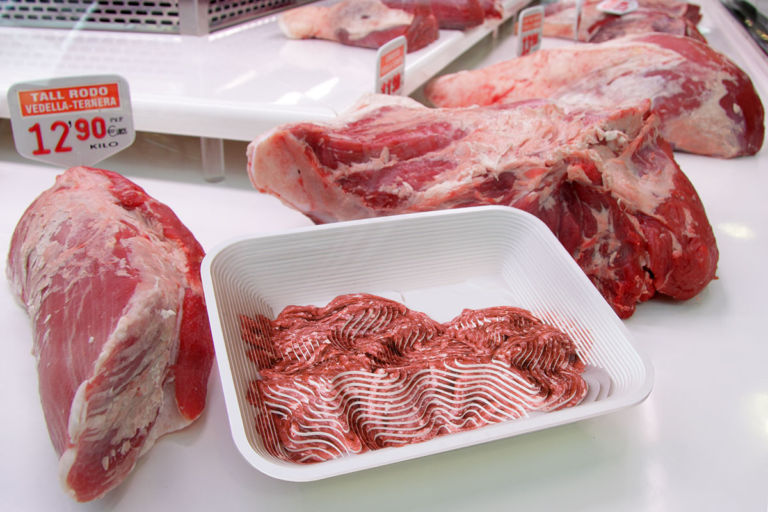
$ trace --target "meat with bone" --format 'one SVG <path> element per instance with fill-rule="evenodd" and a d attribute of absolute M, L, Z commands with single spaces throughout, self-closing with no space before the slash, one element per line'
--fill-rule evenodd
<path fill-rule="evenodd" d="M 545 222 L 621 317 L 631 316 L 636 304 L 658 293 L 684 300 L 698 294 L 715 275 L 718 253 L 713 233 L 697 193 L 677 165 L 667 143 L 659 135 L 657 118 L 646 106 L 607 111 L 567 111 L 546 100 L 456 109 L 430 109 L 408 98 L 371 96 L 354 110 L 329 123 L 300 123 L 281 126 L 248 145 L 248 169 L 251 181 L 259 191 L 271 193 L 319 223 L 482 204 L 509 205 L 530 212 Z"/>
<path fill-rule="evenodd" d="M 274 456 L 300 463 L 325 461 L 343 455 L 418 442 L 447 434 L 523 417 L 534 411 L 550 411 L 578 404 L 586 396 L 587 386 L 581 375 L 585 369 L 573 341 L 566 334 L 542 322 L 525 310 L 506 306 L 477 310 L 466 310 L 445 325 L 396 302 L 364 293 L 338 296 L 325 307 L 289 306 L 274 319 L 242 317 L 243 339 L 252 344 L 255 334 L 261 347 L 272 343 L 277 360 L 260 360 L 259 379 L 251 383 L 249 398 L 259 411 L 257 424 L 268 451 Z M 252 325 L 263 326 L 254 332 Z"/>
<path fill-rule="evenodd" d="M 621 15 L 607 13 L 596 8 L 603 0 L 584 0 L 582 7 L 577 40 L 585 42 L 599 42 L 631 34 L 654 32 L 660 32 L 691 37 L 702 41 L 706 40 L 696 28 L 701 19 L 700 9 L 697 5 L 675 0 L 638 0 L 638 8 L 634 11 Z M 542 30 L 544 36 L 574 39 L 573 31 L 577 14 L 576 2 L 572 0 L 561 1 L 545 5 L 545 16 Z"/>
<path fill-rule="evenodd" d="M 402 0 L 343 0 L 329 7 L 308 5 L 286 11 L 278 19 L 279 25 L 283 33 L 290 38 L 299 39 L 315 38 L 335 41 L 347 45 L 368 48 L 378 48 L 389 40 L 399 36 L 406 36 L 408 52 L 420 50 L 439 38 L 439 28 L 429 4 Z"/>
<path fill-rule="evenodd" d="M 26 308 L 32 323 L 42 405 L 51 440 L 60 457 L 59 470 L 63 486 L 78 502 L 97 499 L 122 482 L 159 436 L 189 425 L 204 409 L 213 350 L 199 272 L 203 249 L 169 208 L 147 195 L 141 188 L 114 172 L 77 166 L 59 176 L 54 186 L 40 195 L 23 214 L 12 237 L 7 266 L 8 278 L 16 295 Z"/>
<path fill-rule="evenodd" d="M 476 70 L 463 71 L 436 78 L 425 87 L 425 95 L 434 105 L 445 107 L 495 104 L 542 97 L 554 99 L 560 104 L 577 110 L 586 107 L 600 109 L 632 106 L 650 97 L 653 110 L 660 117 L 662 135 L 678 150 L 705 155 L 728 158 L 755 154 L 762 146 L 764 135 L 764 108 L 748 75 L 726 57 L 705 44 L 690 38 L 665 34 L 646 34 L 626 37 L 598 44 L 580 45 L 540 51 Z"/>

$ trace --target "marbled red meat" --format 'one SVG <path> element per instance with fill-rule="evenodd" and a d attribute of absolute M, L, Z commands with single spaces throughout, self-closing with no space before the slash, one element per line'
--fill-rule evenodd
<path fill-rule="evenodd" d="M 585 0 L 582 5 L 579 28 L 578 40 L 585 42 L 599 42 L 631 34 L 659 32 L 691 37 L 703 41 L 705 40 L 696 27 L 701 19 L 700 9 L 697 5 L 675 0 L 638 0 L 638 8 L 634 11 L 620 16 L 603 12 L 596 8 L 603 0 Z M 575 0 L 562 0 L 545 6 L 545 16 L 543 26 L 543 34 L 548 37 L 574 39 L 573 31 L 577 12 Z"/>
<path fill-rule="evenodd" d="M 35 199 L 19 221 L 11 242 L 7 270 L 10 285 L 31 316 L 43 410 L 52 442 L 60 457 L 59 468 L 62 485 L 79 501 L 94 500 L 121 483 L 159 436 L 189 425 L 204 409 L 213 350 L 199 272 L 204 250 L 169 208 L 147 195 L 141 188 L 114 172 L 77 166 L 58 176 L 55 185 Z"/>
<path fill-rule="evenodd" d="M 347 45 L 368 48 L 378 48 L 393 38 L 400 36 L 406 36 L 408 52 L 416 51 L 437 40 L 439 36 L 439 27 L 428 3 L 403 0 L 343 0 L 329 7 L 310 5 L 300 7 L 286 11 L 278 19 L 281 30 L 288 37 L 298 39 L 316 38 L 334 41 Z"/>
<path fill-rule="evenodd" d="M 678 150 L 710 156 L 727 158 L 755 154 L 762 146 L 764 135 L 764 111 L 762 103 L 749 77 L 729 59 L 705 44 L 690 38 L 665 34 L 648 34 L 617 39 L 603 43 L 544 50 L 476 70 L 464 71 L 439 77 L 428 84 L 425 91 L 426 97 L 435 105 L 443 107 L 496 104 L 534 98 L 552 98 L 562 105 L 577 109 L 590 108 L 603 109 L 629 107 L 650 98 L 652 108 L 661 120 L 662 135 Z"/>
<path fill-rule="evenodd" d="M 697 294 L 715 277 L 718 255 L 714 235 L 696 191 L 674 161 L 670 147 L 659 135 L 657 119 L 646 106 L 608 111 L 565 111 L 552 102 L 543 100 L 456 109 L 429 109 L 408 98 L 372 96 L 355 110 L 330 123 L 300 123 L 281 126 L 248 145 L 250 179 L 257 189 L 274 195 L 319 223 L 484 204 L 515 206 L 543 220 L 621 317 L 631 316 L 636 304 L 658 293 L 685 300 Z"/>
<path fill-rule="evenodd" d="M 394 301 L 366 294 L 339 295 L 325 307 L 289 306 L 273 322 L 263 317 L 241 316 L 241 335 L 248 344 L 254 344 L 254 325 L 258 325 L 258 345 L 272 344 L 272 358 L 257 360 L 260 378 L 252 382 L 247 396 L 260 412 L 257 424 L 268 451 L 274 456 L 300 463 L 326 461 L 340 456 L 425 441 L 443 435 L 526 416 L 535 411 L 551 411 L 579 404 L 588 390 L 581 374 L 586 369 L 571 338 L 520 308 L 502 307 L 466 311 L 443 325 Z"/>

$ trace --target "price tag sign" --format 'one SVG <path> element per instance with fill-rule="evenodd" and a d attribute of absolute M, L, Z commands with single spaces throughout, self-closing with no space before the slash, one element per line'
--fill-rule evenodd
<path fill-rule="evenodd" d="M 638 2 L 635 0 L 604 0 L 596 6 L 598 10 L 609 14 L 622 15 L 632 12 L 638 9 Z"/>
<path fill-rule="evenodd" d="M 376 65 L 376 76 L 374 92 L 382 94 L 395 95 L 402 95 L 404 90 L 405 56 L 407 52 L 407 42 L 405 36 L 399 36 L 382 45 L 377 52 Z"/>
<path fill-rule="evenodd" d="M 17 151 L 24 157 L 66 167 L 81 165 L 92 165 L 131 145 L 135 137 L 128 84 L 122 77 L 115 75 L 92 76 L 66 77 L 13 84 L 8 91 L 8 100 L 13 136 Z"/>
<path fill-rule="evenodd" d="M 542 39 L 542 32 L 544 12 L 542 5 L 527 8 L 520 12 L 518 24 L 518 39 L 517 52 L 518 56 L 522 56 L 530 54 L 540 48 Z"/>

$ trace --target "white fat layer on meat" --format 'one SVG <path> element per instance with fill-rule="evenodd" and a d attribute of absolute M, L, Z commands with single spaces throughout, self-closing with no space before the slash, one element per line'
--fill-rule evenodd
<path fill-rule="evenodd" d="M 405 96 L 388 95 L 373 93 L 368 93 L 363 95 L 342 115 L 332 122 L 327 124 L 342 127 L 355 120 L 361 119 L 367 116 L 370 112 L 382 107 L 391 106 L 399 106 L 407 108 L 424 109 L 428 109 L 424 105 L 409 97 Z"/>
<path fill-rule="evenodd" d="M 663 134 L 676 148 L 686 151 L 729 156 L 740 149 L 744 135 L 744 114 L 738 104 L 724 108 L 719 101 L 734 94 L 728 92 L 726 84 L 738 79 L 732 67 L 703 65 L 659 44 L 631 36 L 602 43 L 539 51 L 527 56 L 502 62 L 486 68 L 446 75 L 435 80 L 427 90 L 428 97 L 439 105 L 454 106 L 491 102 L 493 97 L 504 97 L 506 101 L 546 96 L 572 109 L 629 107 L 647 98 L 652 98 L 654 107 L 664 114 Z"/>

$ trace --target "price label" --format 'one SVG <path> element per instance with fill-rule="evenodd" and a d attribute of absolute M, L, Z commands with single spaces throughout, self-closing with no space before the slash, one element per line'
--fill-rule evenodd
<path fill-rule="evenodd" d="M 596 6 L 598 10 L 609 14 L 622 15 L 632 12 L 638 9 L 638 2 L 635 0 L 604 0 Z"/>
<path fill-rule="evenodd" d="M 519 15 L 518 28 L 518 39 L 517 52 L 518 56 L 522 56 L 527 55 L 539 49 L 541 45 L 544 11 L 542 6 L 535 6 L 524 9 Z"/>
<path fill-rule="evenodd" d="M 114 75 L 99 75 L 97 76 L 65 77 L 14 84 L 8 89 L 8 100 L 12 129 L 16 149 L 22 156 L 60 166 L 92 165 L 131 145 L 135 137 L 128 84 L 122 77 Z"/>
<path fill-rule="evenodd" d="M 398 36 L 380 47 L 377 53 L 376 64 L 376 74 L 375 87 L 374 91 L 378 93 L 392 95 L 402 95 L 404 90 L 405 56 L 407 52 L 407 42 L 405 36 Z"/>

